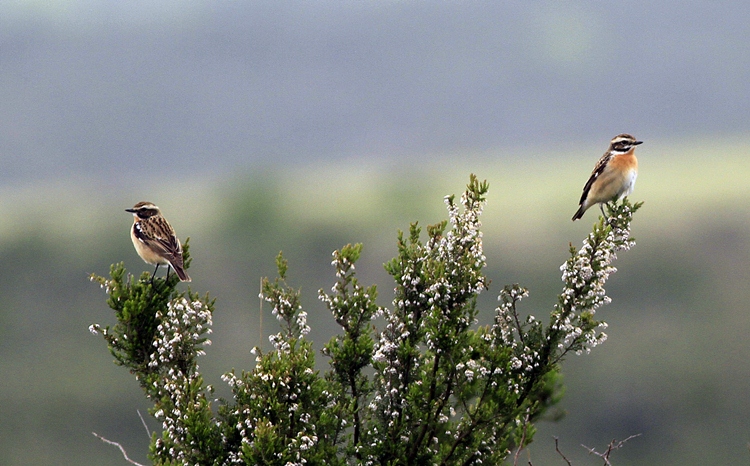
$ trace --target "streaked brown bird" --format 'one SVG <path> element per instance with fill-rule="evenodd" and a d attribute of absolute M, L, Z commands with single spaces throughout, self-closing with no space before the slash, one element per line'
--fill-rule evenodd
<path fill-rule="evenodd" d="M 580 219 L 588 208 L 597 203 L 599 204 L 603 215 L 606 219 L 603 207 L 604 203 L 620 199 L 632 192 L 637 176 L 638 163 L 634 151 L 636 146 L 642 143 L 629 134 L 622 133 L 616 136 L 611 140 L 609 148 L 599 160 L 584 187 L 579 204 L 579 208 L 572 218 L 573 221 Z"/>
<path fill-rule="evenodd" d="M 152 278 L 152 282 L 160 265 L 169 265 L 183 282 L 191 281 L 184 268 L 181 244 L 169 222 L 162 216 L 159 208 L 151 202 L 139 202 L 131 209 L 126 209 L 127 212 L 133 213 L 134 223 L 131 229 L 131 238 L 137 253 L 147 264 L 156 265 Z M 169 266 L 167 272 L 167 279 L 169 275 Z"/>

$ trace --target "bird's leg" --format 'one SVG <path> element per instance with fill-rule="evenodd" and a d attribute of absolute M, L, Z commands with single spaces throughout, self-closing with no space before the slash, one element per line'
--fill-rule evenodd
<path fill-rule="evenodd" d="M 157 262 L 156 267 L 152 275 L 152 277 L 150 283 L 152 285 L 160 264 L 159 265 Z"/>
<path fill-rule="evenodd" d="M 607 224 L 611 227 L 613 227 L 613 225 L 610 221 L 609 215 L 605 214 L 604 207 L 604 203 L 600 203 L 600 209 L 605 220 Z"/>
<path fill-rule="evenodd" d="M 171 268 L 168 264 L 167 267 L 167 272 L 165 280 L 166 281 L 168 282 L 169 277 L 169 273 Z"/>

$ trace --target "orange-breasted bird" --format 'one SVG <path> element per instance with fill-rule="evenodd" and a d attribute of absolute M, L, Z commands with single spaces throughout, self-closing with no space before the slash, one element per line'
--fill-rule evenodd
<path fill-rule="evenodd" d="M 642 143 L 629 134 L 622 133 L 616 136 L 611 140 L 609 148 L 599 160 L 584 187 L 579 203 L 579 208 L 572 218 L 573 221 L 580 219 L 588 208 L 599 202 L 602 213 L 605 217 L 603 204 L 612 201 L 617 200 L 631 193 L 637 177 L 638 162 L 634 152 L 636 146 Z"/>
<path fill-rule="evenodd" d="M 139 202 L 131 209 L 125 211 L 133 213 L 134 222 L 130 232 L 132 241 L 139 256 L 147 263 L 156 266 L 152 277 L 152 281 L 160 265 L 168 265 L 167 276 L 168 278 L 170 265 L 182 282 L 188 282 L 192 281 L 184 269 L 181 244 L 169 222 L 162 216 L 159 208 L 151 202 Z"/>

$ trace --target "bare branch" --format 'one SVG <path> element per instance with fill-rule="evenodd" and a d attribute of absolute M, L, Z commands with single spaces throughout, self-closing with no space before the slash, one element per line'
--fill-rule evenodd
<path fill-rule="evenodd" d="M 151 433 L 141 413 L 140 414 L 140 410 L 137 410 L 138 415 L 146 431 L 149 438 L 150 439 L 152 434 Z"/>
<path fill-rule="evenodd" d="M 105 438 L 94 432 L 91 433 L 104 442 L 108 444 L 113 445 L 119 448 L 124 458 L 127 462 L 137 466 L 145 466 L 129 458 L 125 450 L 119 443 L 111 441 Z"/>
<path fill-rule="evenodd" d="M 571 462 L 569 461 L 561 451 L 559 448 L 558 443 L 558 437 L 553 437 L 555 442 L 555 449 L 558 454 L 563 458 L 568 465 L 568 466 L 572 466 Z"/>
<path fill-rule="evenodd" d="M 603 453 L 599 453 L 594 449 L 581 444 L 581 446 L 588 450 L 589 454 L 593 454 L 602 458 L 605 462 L 605 466 L 611 466 L 609 459 L 612 452 L 620 448 L 628 441 L 643 434 L 638 434 L 632 435 L 625 439 L 619 442 L 615 439 L 612 440 L 608 446 L 607 450 Z"/>
<path fill-rule="evenodd" d="M 514 461 L 512 465 L 517 466 L 518 459 L 520 452 L 524 447 L 526 436 L 528 423 L 530 414 L 527 409 L 526 417 L 525 415 L 523 426 L 522 436 L 520 441 L 516 452 L 514 456 Z"/>

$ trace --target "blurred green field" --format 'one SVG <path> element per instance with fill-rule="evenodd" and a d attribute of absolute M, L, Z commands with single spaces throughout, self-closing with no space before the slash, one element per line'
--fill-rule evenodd
<path fill-rule="evenodd" d="M 260 344 L 258 281 L 274 274 L 274 257 L 282 249 L 290 264 L 289 282 L 301 288 L 317 348 L 336 330 L 316 291 L 334 284 L 330 253 L 348 242 L 364 242 L 363 256 L 357 268 L 361 282 L 378 284 L 380 304 L 389 305 L 392 287 L 382 265 L 396 254 L 395 233 L 417 220 L 423 226 L 447 218 L 443 196 L 461 193 L 471 172 L 490 182 L 490 194 L 483 218 L 490 290 L 482 295 L 483 323 L 489 322 L 501 286 L 518 281 L 532 291 L 523 309 L 545 319 L 561 286 L 559 266 L 565 261 L 569 242 L 578 246 L 598 216 L 593 208 L 578 223 L 570 221 L 583 185 L 602 148 L 570 145 L 563 148 L 521 148 L 475 154 L 437 154 L 385 161 L 342 160 L 325 164 L 262 168 L 255 172 L 159 182 L 144 180 L 130 189 L 91 179 L 0 189 L 0 258 L 4 271 L 0 277 L 0 464 L 126 464 L 117 450 L 92 436 L 92 431 L 122 443 L 134 460 L 146 463 L 148 438 L 135 410 L 146 414 L 148 407 L 131 375 L 113 363 L 102 339 L 87 332 L 90 323 L 113 324 L 104 293 L 88 280 L 88 273 L 106 274 L 111 263 L 123 261 L 133 274 L 149 269 L 134 253 L 127 233 L 132 217 L 123 210 L 142 200 L 157 202 L 182 239 L 190 236 L 192 289 L 217 297 L 213 342 L 202 362 L 202 371 L 221 397 L 230 394 L 219 378 L 229 368 L 252 369 L 251 347 Z M 614 302 L 599 311 L 609 325 L 609 340 L 589 355 L 569 357 L 563 364 L 567 392 L 560 406 L 567 414 L 562 421 L 542 423 L 528 454 L 535 466 L 565 463 L 554 451 L 553 435 L 560 438 L 560 447 L 575 465 L 600 464 L 580 444 L 603 450 L 609 441 L 641 433 L 612 457 L 615 465 L 741 464 L 748 462 L 750 399 L 749 289 L 750 239 L 748 146 L 741 138 L 698 141 L 650 141 L 639 148 L 640 174 L 632 199 L 646 201 L 632 224 L 637 247 L 620 255 L 607 289 Z M 266 309 L 265 334 L 276 330 Z M 147 416 L 152 431 L 160 426 Z"/>

